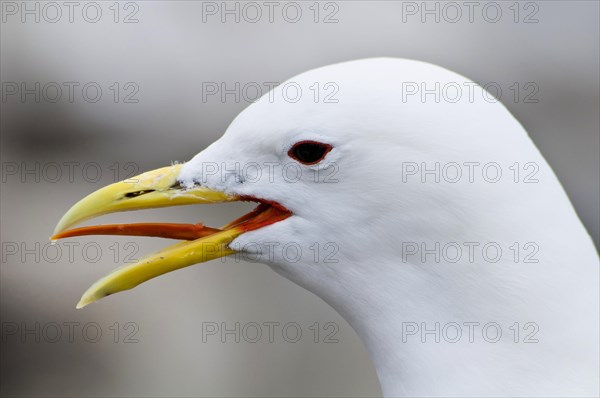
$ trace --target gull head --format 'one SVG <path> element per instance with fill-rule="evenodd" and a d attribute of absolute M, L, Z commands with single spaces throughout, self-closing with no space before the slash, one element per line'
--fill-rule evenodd
<path fill-rule="evenodd" d="M 456 235 L 472 227 L 474 218 L 490 213 L 483 203 L 489 193 L 472 183 L 473 163 L 511 153 L 514 160 L 522 156 L 522 144 L 529 142 L 519 125 L 506 109 L 479 86 L 459 75 L 437 66 L 418 61 L 380 58 L 341 63 L 309 71 L 292 78 L 269 92 L 238 115 L 221 138 L 186 163 L 152 171 L 98 190 L 73 206 L 56 227 L 54 239 L 90 234 L 144 235 L 180 239 L 184 241 L 128 266 L 120 268 L 95 284 L 85 293 L 79 307 L 116 292 L 129 289 L 146 280 L 176 269 L 237 252 L 245 253 L 332 302 L 355 296 L 346 277 L 360 286 L 361 277 L 376 273 L 382 263 L 401 262 L 400 242 L 441 238 L 446 234 Z M 69 228 L 89 218 L 116 211 L 238 200 L 253 201 L 260 205 L 256 210 L 220 228 L 211 228 L 196 224 L 131 224 Z M 497 202 L 507 193 L 495 190 Z"/>

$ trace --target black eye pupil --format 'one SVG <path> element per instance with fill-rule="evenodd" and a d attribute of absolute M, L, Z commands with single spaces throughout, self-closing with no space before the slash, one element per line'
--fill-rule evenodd
<path fill-rule="evenodd" d="M 327 153 L 331 150 L 331 145 L 314 142 L 305 142 L 296 144 L 290 151 L 290 156 L 301 162 L 305 164 L 313 164 L 318 162 L 324 158 Z"/>

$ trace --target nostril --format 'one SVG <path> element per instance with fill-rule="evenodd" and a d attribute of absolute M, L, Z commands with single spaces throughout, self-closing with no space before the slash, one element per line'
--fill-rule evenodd
<path fill-rule="evenodd" d="M 124 197 L 129 198 L 133 198 L 149 193 L 154 192 L 154 190 L 141 190 L 139 191 L 131 192 L 124 195 Z"/>

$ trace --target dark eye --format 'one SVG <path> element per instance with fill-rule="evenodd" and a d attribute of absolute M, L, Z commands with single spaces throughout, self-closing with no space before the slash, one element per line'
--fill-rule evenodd
<path fill-rule="evenodd" d="M 326 144 L 313 141 L 303 141 L 297 143 L 289 150 L 288 155 L 294 159 L 306 165 L 312 165 L 317 163 L 321 161 L 332 148 L 331 144 Z"/>

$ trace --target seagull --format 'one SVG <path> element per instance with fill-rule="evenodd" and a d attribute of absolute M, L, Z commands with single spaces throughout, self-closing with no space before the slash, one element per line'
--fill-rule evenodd
<path fill-rule="evenodd" d="M 94 234 L 150 236 L 176 239 L 180 242 L 117 269 L 92 285 L 82 296 L 77 309 L 171 271 L 231 254 L 253 255 L 281 275 L 317 295 L 337 311 L 352 326 L 368 350 L 385 396 L 598 396 L 599 390 L 599 258 L 593 242 L 552 170 L 522 126 L 503 105 L 479 85 L 461 75 L 429 63 L 399 58 L 373 58 L 334 64 L 305 72 L 278 86 L 239 113 L 221 138 L 185 163 L 168 166 L 102 188 L 76 203 L 59 221 L 51 240 Z M 217 229 L 199 224 L 146 223 L 73 227 L 90 218 L 117 211 L 246 200 L 258 204 L 254 210 Z"/>

